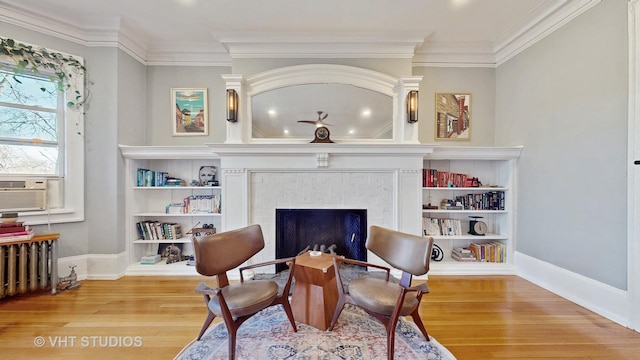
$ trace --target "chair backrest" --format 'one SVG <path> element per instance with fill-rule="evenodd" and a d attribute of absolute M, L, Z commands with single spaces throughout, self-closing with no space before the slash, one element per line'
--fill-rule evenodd
<path fill-rule="evenodd" d="M 429 266 L 432 250 L 433 238 L 414 235 L 388 229 L 376 226 L 370 226 L 366 244 L 366 248 L 371 251 L 392 266 L 403 271 L 417 276 L 426 274 L 429 270 Z"/>
<path fill-rule="evenodd" d="M 193 241 L 197 272 L 202 275 L 211 276 L 222 274 L 239 266 L 265 247 L 262 231 L 260 225 L 252 225 L 243 228 L 205 236 L 193 236 Z"/>

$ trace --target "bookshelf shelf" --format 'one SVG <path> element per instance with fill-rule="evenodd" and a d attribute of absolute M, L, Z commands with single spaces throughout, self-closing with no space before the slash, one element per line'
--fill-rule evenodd
<path fill-rule="evenodd" d="M 482 241 L 495 240 L 508 240 L 508 237 L 505 235 L 489 233 L 483 236 L 471 235 L 453 235 L 447 236 L 443 235 L 437 236 L 438 235 L 430 236 L 437 240 L 448 240 L 452 241 L 459 240 Z"/>
<path fill-rule="evenodd" d="M 478 192 L 499 191 L 507 191 L 509 188 L 501 187 L 423 187 L 423 190 L 440 191 L 453 191 L 474 192 Z"/>
<path fill-rule="evenodd" d="M 150 240 L 144 240 L 140 239 L 132 241 L 135 244 L 146 244 L 177 243 L 191 243 L 191 238 L 189 237 L 182 237 L 184 238 L 174 239 Z"/>
<path fill-rule="evenodd" d="M 457 210 L 435 209 L 423 209 L 422 213 L 442 213 L 473 214 L 495 214 L 506 213 L 509 211 L 507 210 Z"/>
<path fill-rule="evenodd" d="M 133 189 L 136 190 L 206 190 L 210 190 L 215 189 L 219 190 L 222 188 L 219 186 L 134 186 Z"/>
<path fill-rule="evenodd" d="M 220 217 L 223 215 L 219 213 L 193 213 L 185 214 L 181 213 L 177 214 L 169 214 L 162 212 L 146 212 L 142 213 L 138 213 L 132 215 L 134 216 L 139 217 L 160 217 L 164 218 L 169 217 L 184 217 L 188 218 L 195 217 Z"/>

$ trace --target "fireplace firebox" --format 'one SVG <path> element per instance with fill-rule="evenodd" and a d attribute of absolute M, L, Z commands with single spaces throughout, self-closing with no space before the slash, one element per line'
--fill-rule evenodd
<path fill-rule="evenodd" d="M 296 256 L 308 246 L 312 251 L 315 247 L 332 248 L 335 253 L 349 258 L 363 261 L 367 261 L 367 252 L 365 246 L 367 231 L 367 209 L 276 209 L 276 259 Z"/>

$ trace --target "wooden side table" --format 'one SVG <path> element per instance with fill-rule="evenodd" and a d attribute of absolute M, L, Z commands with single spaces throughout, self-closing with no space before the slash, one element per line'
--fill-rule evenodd
<path fill-rule="evenodd" d="M 325 254 L 324 253 L 319 256 L 310 256 L 310 251 L 297 257 L 294 270 L 295 283 L 291 301 L 291 306 L 295 320 L 312 326 L 322 330 L 326 330 L 330 324 L 338 302 L 338 292 L 333 263 L 333 255 Z"/>

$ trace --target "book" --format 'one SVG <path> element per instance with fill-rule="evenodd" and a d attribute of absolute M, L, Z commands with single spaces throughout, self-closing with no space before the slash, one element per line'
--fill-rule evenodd
<path fill-rule="evenodd" d="M 22 225 L 24 226 L 3 227 L 0 227 L 0 234 L 12 233 L 19 232 L 23 232 L 29 229 L 29 228 L 30 227 Z"/>
<path fill-rule="evenodd" d="M 33 229 L 9 235 L 5 234 L 0 235 L 0 243 L 19 241 L 26 240 L 30 240 L 35 235 Z"/>

